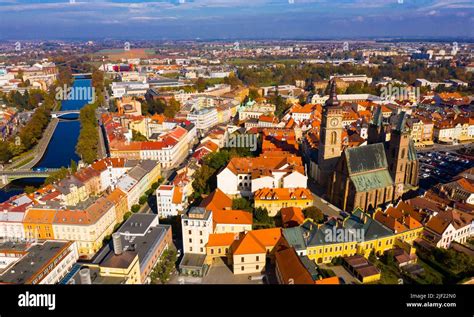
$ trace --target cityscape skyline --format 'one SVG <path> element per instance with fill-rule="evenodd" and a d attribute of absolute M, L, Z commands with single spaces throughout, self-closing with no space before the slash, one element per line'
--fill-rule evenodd
<path fill-rule="evenodd" d="M 472 1 L 460 0 L 451 1 L 439 0 L 381 0 L 377 1 L 357 0 L 338 0 L 334 1 L 318 0 L 257 0 L 250 4 L 240 0 L 120 1 L 66 1 L 0 0 L 0 9 L 4 22 L 0 27 L 0 39 L 72 39 L 129 38 L 174 40 L 181 39 L 292 39 L 400 37 L 409 38 L 437 37 L 446 38 L 460 37 L 469 38 L 474 36 L 472 28 L 466 27 L 474 21 L 474 5 Z"/>

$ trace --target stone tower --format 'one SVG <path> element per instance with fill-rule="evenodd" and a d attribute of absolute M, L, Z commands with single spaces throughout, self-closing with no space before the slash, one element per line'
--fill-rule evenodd
<path fill-rule="evenodd" d="M 392 131 L 387 153 L 387 161 L 388 159 L 390 173 L 394 182 L 395 187 L 394 198 L 397 199 L 403 194 L 406 181 L 407 170 L 410 166 L 409 152 L 410 140 L 409 132 L 406 126 L 407 115 L 405 112 L 401 112 L 397 121 L 396 126 Z"/>
<path fill-rule="evenodd" d="M 368 132 L 368 137 L 367 142 L 368 144 L 372 144 L 384 142 L 386 137 L 384 128 L 382 111 L 380 105 L 375 108 L 373 119 L 369 125 Z"/>
<path fill-rule="evenodd" d="M 323 108 L 322 115 L 320 138 L 318 150 L 318 183 L 324 186 L 328 185 L 329 179 L 333 172 L 338 159 L 341 155 L 342 147 L 342 138 L 343 128 L 342 124 L 343 114 L 342 107 L 337 97 L 336 85 L 335 81 L 330 81 L 330 95 Z"/>

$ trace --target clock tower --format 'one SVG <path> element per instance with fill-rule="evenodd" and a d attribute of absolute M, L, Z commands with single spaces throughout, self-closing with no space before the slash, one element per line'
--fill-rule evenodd
<path fill-rule="evenodd" d="M 318 151 L 318 183 L 322 185 L 326 185 L 334 170 L 338 159 L 341 155 L 342 147 L 342 136 L 343 128 L 342 124 L 343 114 L 342 107 L 337 97 L 337 88 L 334 80 L 330 82 L 330 93 L 329 98 L 323 107 L 322 114 L 322 118 L 320 132 L 320 137 Z"/>

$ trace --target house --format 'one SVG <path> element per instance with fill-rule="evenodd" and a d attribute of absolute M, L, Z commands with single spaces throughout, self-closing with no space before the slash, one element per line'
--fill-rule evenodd
<path fill-rule="evenodd" d="M 235 245 L 232 249 L 232 265 L 234 274 L 255 274 L 264 272 L 267 258 L 274 258 L 274 254 L 278 245 L 282 242 L 281 228 L 273 228 L 269 229 L 252 230 L 246 233 L 241 233 Z"/>
<path fill-rule="evenodd" d="M 192 207 L 187 214 L 183 215 L 181 219 L 183 248 L 184 255 L 179 265 L 180 271 L 182 274 L 187 275 L 191 274 L 194 275 L 203 276 L 206 272 L 206 267 L 205 263 L 206 257 L 206 245 L 208 242 L 210 234 L 213 232 L 213 212 L 202 207 Z"/>
<path fill-rule="evenodd" d="M 265 208 L 268 212 L 269 216 L 274 217 L 282 208 L 293 207 L 297 207 L 303 209 L 313 205 L 313 196 L 309 189 L 305 188 L 263 188 L 256 191 L 254 195 L 254 208 Z"/>
<path fill-rule="evenodd" d="M 299 187 L 306 188 L 307 184 L 307 178 L 301 157 L 282 152 L 268 152 L 257 157 L 252 158 L 246 157 L 233 157 L 228 164 L 217 176 L 217 187 L 227 195 L 236 196 L 250 196 L 259 189 L 264 188 L 297 188 Z"/>
<path fill-rule="evenodd" d="M 161 185 L 156 189 L 157 211 L 159 218 L 167 218 L 172 217 L 177 215 L 184 210 L 186 204 L 185 200 L 185 196 L 183 195 L 182 188 L 177 186 L 171 185 Z"/>
<path fill-rule="evenodd" d="M 240 210 L 214 210 L 213 215 L 214 233 L 235 233 L 246 232 L 252 230 L 253 216 L 251 212 Z"/>
<path fill-rule="evenodd" d="M 339 284 L 339 279 L 336 275 L 335 277 L 323 278 L 319 271 L 319 270 L 315 263 L 304 256 L 298 256 L 294 248 L 290 247 L 281 247 L 281 249 L 275 253 L 275 270 L 277 278 L 279 284 Z"/>
<path fill-rule="evenodd" d="M 202 207 L 213 212 L 217 211 L 218 210 L 227 210 L 232 209 L 232 199 L 228 196 L 222 191 L 218 188 L 202 200 L 200 207 Z"/>
<path fill-rule="evenodd" d="M 455 209 L 451 209 L 446 211 L 438 213 L 434 216 L 426 223 L 425 230 L 423 233 L 423 238 L 437 247 L 442 248 L 449 248 L 452 242 L 465 243 L 474 233 L 474 215 L 469 214 Z"/>
<path fill-rule="evenodd" d="M 280 211 L 282 220 L 282 224 L 284 228 L 294 227 L 300 225 L 304 222 L 305 218 L 301 208 L 297 207 L 285 207 L 287 208 L 282 208 Z"/>

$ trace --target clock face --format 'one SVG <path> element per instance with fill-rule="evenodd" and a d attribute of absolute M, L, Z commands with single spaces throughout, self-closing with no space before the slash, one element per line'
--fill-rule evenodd
<path fill-rule="evenodd" d="M 330 125 L 334 127 L 338 125 L 338 119 L 334 118 L 332 119 L 331 119 L 330 123 L 332 124 Z"/>

